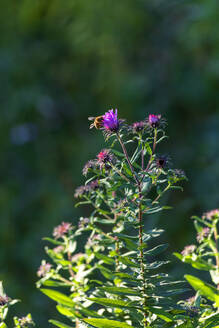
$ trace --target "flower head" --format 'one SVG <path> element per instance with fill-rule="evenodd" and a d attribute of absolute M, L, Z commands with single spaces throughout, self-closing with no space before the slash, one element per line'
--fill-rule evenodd
<path fill-rule="evenodd" d="M 206 237 L 207 239 L 210 233 L 210 228 L 206 227 L 204 227 L 197 235 L 197 240 L 200 244 Z"/>
<path fill-rule="evenodd" d="M 131 132 L 134 134 L 142 132 L 145 128 L 146 126 L 146 122 L 142 121 L 138 122 L 136 122 L 131 125 L 130 128 Z"/>
<path fill-rule="evenodd" d="M 203 214 L 202 218 L 205 219 L 211 220 L 210 221 L 215 219 L 219 219 L 219 209 L 215 209 L 210 211 L 209 211 Z"/>
<path fill-rule="evenodd" d="M 52 266 L 50 266 L 52 265 L 43 260 L 42 263 L 39 268 L 37 272 L 37 275 L 40 277 L 44 277 L 50 270 Z"/>
<path fill-rule="evenodd" d="M 0 295 L 0 306 L 3 306 L 9 303 L 11 300 L 8 296 L 4 294 L 5 295 Z"/>
<path fill-rule="evenodd" d="M 63 237 L 68 231 L 72 229 L 72 225 L 70 223 L 66 222 L 62 222 L 61 224 L 54 228 L 53 235 L 56 239 Z"/>
<path fill-rule="evenodd" d="M 191 254 L 195 251 L 196 247 L 195 245 L 187 245 L 181 253 L 183 256 L 186 256 Z"/>
<path fill-rule="evenodd" d="M 94 180 L 93 180 L 86 185 L 82 186 L 80 186 L 77 188 L 76 188 L 74 196 L 76 197 L 74 198 L 78 198 L 81 197 L 87 193 L 91 192 L 92 191 L 97 190 L 99 187 L 99 183 L 98 179 Z"/>
<path fill-rule="evenodd" d="M 104 168 L 103 167 L 107 169 L 111 168 L 110 163 L 112 163 L 113 159 L 114 159 L 112 153 L 111 155 L 110 150 L 106 149 L 102 150 L 97 156 L 97 161 L 100 166 L 100 168 Z"/>
<path fill-rule="evenodd" d="M 20 326 L 24 328 L 35 326 L 35 325 L 30 315 L 28 315 L 26 316 L 21 318 L 17 318 L 18 321 Z"/>
<path fill-rule="evenodd" d="M 91 170 L 95 168 L 96 166 L 96 161 L 92 160 L 89 160 L 84 166 L 83 170 L 82 171 L 83 175 L 87 176 L 86 175 L 88 174 L 89 170 Z"/>
<path fill-rule="evenodd" d="M 64 247 L 61 245 L 58 246 L 53 249 L 53 250 L 56 254 L 60 253 L 64 251 Z"/>
<path fill-rule="evenodd" d="M 118 131 L 120 126 L 120 123 L 117 117 L 117 109 L 115 109 L 115 114 L 112 108 L 102 116 L 103 118 L 103 125 L 104 129 L 108 132 L 110 132 L 114 133 Z"/>
<path fill-rule="evenodd" d="M 168 165 L 170 161 L 169 157 L 165 155 L 159 155 L 161 156 L 157 156 L 155 160 L 156 164 L 156 167 L 159 169 L 165 169 Z"/>
<path fill-rule="evenodd" d="M 83 228 L 89 224 L 90 222 L 89 218 L 85 218 L 81 217 L 79 222 L 78 225 L 79 228 Z"/>
<path fill-rule="evenodd" d="M 150 127 L 155 128 L 157 128 L 159 126 L 161 119 L 161 115 L 149 114 L 147 121 L 150 126 Z"/>

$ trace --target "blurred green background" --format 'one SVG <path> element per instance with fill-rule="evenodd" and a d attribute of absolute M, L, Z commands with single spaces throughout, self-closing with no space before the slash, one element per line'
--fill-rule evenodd
<path fill-rule="evenodd" d="M 154 218 L 156 223 L 167 230 L 165 237 L 170 242 L 170 252 L 182 249 L 186 243 L 194 242 L 194 232 L 190 216 L 219 206 L 219 156 L 218 152 L 219 130 L 219 5 L 218 0 L 205 1 L 201 0 L 152 0 L 95 0 L 46 0 L 0 0 L 0 102 L 1 106 L 0 131 L 0 213 L 1 217 L 0 242 L 0 277 L 4 282 L 9 296 L 23 300 L 14 310 L 22 315 L 30 311 L 40 327 L 48 327 L 48 319 L 54 316 L 55 306 L 35 289 L 36 271 L 44 254 L 44 243 L 42 238 L 51 234 L 53 227 L 63 220 L 76 222 L 78 216 L 86 214 L 86 209 L 74 209 L 73 192 L 76 186 L 84 182 L 80 172 L 85 161 L 93 157 L 103 146 L 104 142 L 100 131 L 89 130 L 87 117 L 101 114 L 112 107 L 118 107 L 120 117 L 125 117 L 130 122 L 143 119 L 150 113 L 160 113 L 167 118 L 170 140 L 159 150 L 171 155 L 175 167 L 184 169 L 190 181 L 185 184 L 184 193 L 177 192 L 169 195 L 168 202 L 174 209 Z M 178 265 L 173 270 L 178 275 L 183 273 L 187 267 Z"/>

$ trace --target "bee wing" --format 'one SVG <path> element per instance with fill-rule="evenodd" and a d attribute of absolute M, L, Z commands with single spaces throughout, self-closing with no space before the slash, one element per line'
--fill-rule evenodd
<path fill-rule="evenodd" d="M 95 117 L 88 117 L 89 122 L 90 121 L 95 119 Z"/>

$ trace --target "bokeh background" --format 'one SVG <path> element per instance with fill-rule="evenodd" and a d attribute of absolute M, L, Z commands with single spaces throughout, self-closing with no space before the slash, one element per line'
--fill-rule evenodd
<path fill-rule="evenodd" d="M 86 209 L 74 209 L 73 193 L 76 186 L 83 183 L 81 168 L 88 159 L 94 158 L 104 143 L 100 132 L 88 129 L 87 117 L 101 114 L 110 108 L 118 107 L 120 117 L 124 117 L 130 122 L 143 119 L 150 113 L 160 113 L 167 118 L 169 139 L 160 151 L 170 154 L 175 167 L 184 169 L 189 179 L 184 188 L 184 193 L 177 192 L 170 194 L 166 200 L 174 209 L 154 218 L 157 225 L 166 229 L 165 237 L 170 242 L 170 252 L 182 249 L 185 244 L 194 242 L 195 236 L 190 216 L 219 206 L 219 5 L 218 0 L 205 1 L 201 0 L 152 0 L 98 0 L 94 1 L 84 0 L 24 0 L 16 1 L 0 0 L 0 151 L 1 155 L 0 166 L 0 279 L 4 281 L 8 295 L 23 300 L 14 310 L 21 315 L 31 311 L 39 327 L 48 327 L 47 319 L 54 317 L 55 305 L 35 289 L 36 271 L 44 254 L 44 243 L 42 238 L 51 234 L 53 227 L 63 220 L 76 222 L 78 217 L 85 214 Z M 178 265 L 172 268 L 174 274 L 182 276 L 186 269 L 173 259 Z"/>

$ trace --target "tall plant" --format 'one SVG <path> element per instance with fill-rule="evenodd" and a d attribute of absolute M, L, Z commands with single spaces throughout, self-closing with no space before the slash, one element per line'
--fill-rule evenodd
<path fill-rule="evenodd" d="M 108 148 L 101 150 L 96 159 L 88 161 L 83 170 L 83 174 L 89 178 L 83 186 L 77 188 L 74 196 L 80 200 L 76 206 L 87 205 L 91 210 L 90 218 L 80 218 L 77 228 L 66 221 L 54 229 L 53 238 L 45 238 L 56 247 L 46 249 L 47 253 L 53 261 L 53 265 L 43 261 L 38 273 L 41 279 L 36 283 L 42 292 L 57 302 L 57 310 L 72 321 L 71 326 L 54 320 L 50 321 L 57 327 L 89 327 L 119 327 L 124 328 L 137 327 L 186 327 L 188 321 L 192 326 L 193 319 L 188 313 L 188 309 L 173 301 L 172 297 L 185 291 L 182 281 L 175 281 L 170 278 L 167 273 L 161 273 L 161 267 L 169 262 L 158 257 L 168 248 L 166 244 L 156 244 L 156 239 L 164 231 L 156 229 L 145 231 L 144 224 L 148 216 L 168 208 L 160 204 L 161 197 L 170 190 L 182 188 L 177 184 L 186 178 L 182 170 L 170 168 L 170 160 L 168 156 L 156 154 L 158 146 L 166 137 L 165 131 L 166 121 L 159 115 L 150 114 L 146 120 L 127 125 L 124 120 L 118 119 L 116 110 L 110 110 L 103 115 L 93 119 L 91 126 L 103 131 Z M 87 240 L 83 248 L 81 243 L 87 236 Z M 63 290 L 56 290 L 57 286 Z"/>

